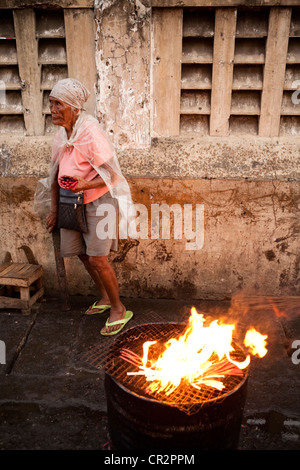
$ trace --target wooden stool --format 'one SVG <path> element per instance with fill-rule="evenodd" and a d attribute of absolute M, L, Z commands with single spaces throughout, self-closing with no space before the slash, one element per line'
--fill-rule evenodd
<path fill-rule="evenodd" d="M 15 263 L 7 263 L 0 266 L 0 308 L 14 308 L 22 310 L 22 314 L 26 315 L 30 315 L 32 305 L 43 295 L 44 291 L 42 280 L 43 272 L 42 266 L 38 265 Z"/>

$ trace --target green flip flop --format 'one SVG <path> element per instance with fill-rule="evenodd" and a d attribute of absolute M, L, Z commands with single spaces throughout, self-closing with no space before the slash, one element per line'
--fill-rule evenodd
<path fill-rule="evenodd" d="M 110 308 L 111 308 L 111 305 L 97 305 L 97 301 L 95 301 L 93 305 L 86 310 L 85 315 L 101 314 L 103 313 Z"/>
<path fill-rule="evenodd" d="M 133 312 L 131 311 L 126 311 L 123 319 L 112 322 L 110 323 L 108 318 L 105 324 L 105 327 L 108 328 L 111 326 L 120 325 L 120 326 L 118 329 L 111 332 L 104 332 L 100 331 L 101 335 L 106 336 L 110 336 L 115 335 L 121 331 L 122 329 L 132 317 L 133 316 Z"/>

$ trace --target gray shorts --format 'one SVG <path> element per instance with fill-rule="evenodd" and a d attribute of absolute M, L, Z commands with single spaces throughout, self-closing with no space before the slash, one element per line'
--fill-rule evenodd
<path fill-rule="evenodd" d="M 86 233 L 82 233 L 67 229 L 60 229 L 61 247 L 61 257 L 72 257 L 81 254 L 86 254 L 89 256 L 107 256 L 112 251 L 118 251 L 118 204 L 117 199 L 112 197 L 108 192 L 96 200 L 86 204 L 85 209 L 87 224 L 88 229 Z M 110 210 L 102 215 L 97 215 L 96 211 L 101 204 L 109 204 Z M 99 238 L 99 235 L 103 237 L 104 239 Z M 97 225 L 98 227 L 98 235 L 97 232 Z M 109 229 L 110 234 L 107 233 Z"/>

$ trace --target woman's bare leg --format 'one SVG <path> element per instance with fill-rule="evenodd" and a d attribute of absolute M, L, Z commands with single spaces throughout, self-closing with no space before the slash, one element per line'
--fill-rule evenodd
<path fill-rule="evenodd" d="M 79 258 L 83 263 L 87 271 L 88 272 L 95 283 L 100 292 L 101 296 L 99 300 L 96 305 L 105 305 L 110 304 L 110 300 L 105 288 L 101 280 L 101 278 L 99 274 L 89 262 L 89 256 L 85 254 L 83 254 L 78 256 Z"/>
<path fill-rule="evenodd" d="M 102 294 L 101 303 L 104 298 L 106 302 L 111 304 L 109 321 L 112 322 L 122 319 L 125 315 L 126 309 L 120 300 L 118 282 L 113 268 L 109 263 L 107 256 L 92 256 L 80 255 L 80 258 L 83 262 L 86 268 Z M 112 332 L 120 327 L 117 325 L 108 328 L 104 327 L 102 331 L 105 332 Z M 107 298 L 102 297 L 106 295 Z"/>

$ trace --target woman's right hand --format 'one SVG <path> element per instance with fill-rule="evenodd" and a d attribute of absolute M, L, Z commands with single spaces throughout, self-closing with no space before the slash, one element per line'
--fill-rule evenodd
<path fill-rule="evenodd" d="M 55 227 L 57 223 L 57 211 L 51 211 L 49 215 L 46 218 L 46 229 L 51 233 Z"/>

